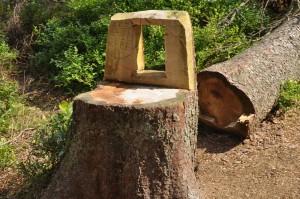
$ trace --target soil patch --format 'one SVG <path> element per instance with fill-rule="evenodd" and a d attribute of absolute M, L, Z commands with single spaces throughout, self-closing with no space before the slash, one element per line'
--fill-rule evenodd
<path fill-rule="evenodd" d="M 197 176 L 200 183 L 200 187 L 205 198 L 299 198 L 300 192 L 300 108 L 296 107 L 280 118 L 273 118 L 262 123 L 250 137 L 250 139 L 243 140 L 237 137 L 225 134 L 217 133 L 216 131 L 200 126 L 200 132 L 198 136 L 198 140 L 197 159 L 198 157 Z"/>

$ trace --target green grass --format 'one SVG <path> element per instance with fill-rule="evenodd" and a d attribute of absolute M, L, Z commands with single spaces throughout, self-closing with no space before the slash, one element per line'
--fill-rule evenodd
<path fill-rule="evenodd" d="M 7 168 L 15 168 L 22 159 L 24 159 L 24 151 L 28 151 L 29 149 L 26 138 L 30 137 L 30 133 L 39 126 L 45 122 L 41 116 L 42 114 L 40 110 L 27 104 L 25 95 L 20 91 L 20 87 L 18 81 L 12 78 L 13 74 L 17 74 L 15 67 L 15 60 L 17 53 L 9 48 L 1 34 L 0 37 L 0 170 L 4 170 Z M 22 138 L 23 135 L 25 139 Z"/>
<path fill-rule="evenodd" d="M 279 106 L 282 110 L 286 111 L 290 109 L 290 108 L 294 106 L 298 106 L 300 103 L 300 81 L 292 80 L 290 80 L 282 84 L 280 96 L 279 101 Z"/>
<path fill-rule="evenodd" d="M 16 52 L 10 49 L 4 38 L 0 36 L 0 178 L 7 176 L 18 176 L 25 179 L 24 187 L 31 185 L 35 187 L 42 182 L 46 185 L 53 170 L 59 163 L 64 155 L 65 151 L 67 138 L 71 123 L 72 104 L 67 102 L 61 102 L 58 107 L 53 107 L 53 111 L 43 111 L 39 108 L 29 103 L 27 99 L 27 95 L 21 91 L 18 81 L 18 71 L 15 66 Z"/>
<path fill-rule="evenodd" d="M 16 158 L 14 152 L 14 148 L 11 144 L 7 143 L 7 139 L 3 138 L 1 138 L 0 141 L 0 171 L 6 168 L 6 167 L 10 167 L 15 166 L 16 162 Z"/>
<path fill-rule="evenodd" d="M 55 168 L 60 162 L 65 153 L 66 146 L 70 128 L 72 120 L 71 116 L 72 114 L 72 103 L 64 101 L 59 104 L 59 111 L 55 114 L 48 118 L 47 122 L 39 127 L 36 132 L 32 140 L 31 144 L 33 148 L 32 153 L 35 156 L 39 157 L 41 161 L 38 164 L 38 168 L 35 167 L 36 163 L 29 160 L 26 164 L 24 168 L 30 173 L 48 172 Z"/>

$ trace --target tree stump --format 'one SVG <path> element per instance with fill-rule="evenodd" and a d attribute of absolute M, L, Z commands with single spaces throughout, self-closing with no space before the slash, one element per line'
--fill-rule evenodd
<path fill-rule="evenodd" d="M 197 93 L 193 91 L 127 85 L 118 83 L 111 83 L 106 85 L 102 85 L 96 90 L 79 95 L 74 101 L 74 116 L 75 132 L 70 150 L 62 164 L 60 170 L 56 175 L 45 198 L 87 199 L 96 198 L 114 199 L 123 198 L 199 198 L 199 192 L 194 173 L 195 153 L 197 138 Z"/>
<path fill-rule="evenodd" d="M 143 12 L 118 14 L 112 17 L 108 35 L 105 81 L 95 90 L 76 96 L 74 103 L 74 129 L 70 147 L 58 171 L 44 195 L 43 199 L 92 199 L 96 198 L 111 199 L 157 198 L 161 199 L 178 198 L 199 199 L 200 195 L 194 171 L 198 121 L 198 95 L 196 87 L 196 73 L 194 55 L 192 29 L 188 14 L 184 12 L 160 11 L 145 11 Z M 144 70 L 143 50 L 141 26 L 146 24 L 165 25 L 166 65 L 166 71 L 148 71 Z M 146 86 L 136 84 L 152 84 Z M 180 80 L 175 81 L 178 76 Z"/>
<path fill-rule="evenodd" d="M 267 36 L 254 46 L 237 56 L 227 61 L 213 65 L 200 72 L 198 77 L 199 104 L 201 111 L 200 120 L 216 128 L 240 135 L 244 137 L 248 137 L 256 122 L 263 120 L 274 106 L 279 96 L 281 84 L 289 79 L 300 79 L 300 28 L 299 17 L 292 18 L 283 25 Z"/>

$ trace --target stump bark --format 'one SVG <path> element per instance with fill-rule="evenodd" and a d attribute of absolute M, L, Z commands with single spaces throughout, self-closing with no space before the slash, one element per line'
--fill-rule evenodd
<path fill-rule="evenodd" d="M 264 38 L 257 44 L 239 55 L 229 60 L 222 63 L 215 64 L 200 72 L 198 75 L 199 104 L 201 112 L 199 119 L 207 124 L 219 129 L 238 134 L 244 137 L 248 137 L 256 121 L 260 121 L 264 119 L 273 107 L 279 97 L 280 85 L 289 79 L 300 79 L 300 21 L 299 16 L 290 19 L 286 23 Z"/>
<path fill-rule="evenodd" d="M 105 73 L 104 79 L 111 82 L 102 83 L 98 89 L 82 94 L 75 98 L 74 107 L 74 133 L 70 148 L 51 184 L 44 194 L 44 199 L 92 199 L 96 198 L 103 199 L 168 198 L 183 198 L 196 199 L 200 198 L 199 192 L 194 171 L 195 155 L 198 121 L 198 98 L 196 86 L 196 75 L 192 27 L 188 13 L 181 11 L 159 11 L 152 10 L 130 13 L 120 13 L 113 16 L 109 27 L 107 44 Z M 145 70 L 142 25 L 163 25 L 165 29 L 166 71 L 153 71 Z M 148 84 L 153 86 L 128 85 L 127 83 L 136 84 Z M 160 85 L 168 88 L 156 87 L 152 85 Z M 127 82 L 125 83 L 112 83 L 113 82 Z M 180 81 L 176 78 L 180 76 Z"/>
<path fill-rule="evenodd" d="M 197 91 L 128 85 L 119 83 L 106 83 L 93 91 L 82 94 L 75 98 L 74 107 L 74 132 L 70 148 L 51 184 L 44 194 L 44 199 L 92 199 L 96 198 L 111 199 L 158 198 L 190 198 L 194 199 L 200 198 L 199 191 L 194 173 L 195 153 L 197 138 L 198 110 L 198 102 Z"/>

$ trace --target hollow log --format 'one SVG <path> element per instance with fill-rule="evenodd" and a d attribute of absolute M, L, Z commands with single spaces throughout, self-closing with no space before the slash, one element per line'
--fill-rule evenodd
<path fill-rule="evenodd" d="M 199 191 L 194 173 L 195 153 L 197 137 L 198 113 L 198 103 L 197 90 L 193 91 L 155 87 L 136 86 L 119 83 L 104 83 L 96 90 L 76 96 L 74 103 L 74 132 L 70 148 L 53 180 L 43 197 L 45 199 L 92 199 L 96 198 L 115 199 L 154 198 L 190 198 L 194 199 L 200 198 Z"/>
<path fill-rule="evenodd" d="M 199 103 L 201 113 L 199 119 L 205 123 L 219 129 L 238 134 L 244 137 L 248 137 L 251 131 L 257 122 L 263 120 L 271 110 L 278 99 L 280 90 L 280 85 L 289 79 L 300 79 L 300 16 L 291 18 L 285 23 L 270 34 L 266 36 L 254 46 L 248 49 L 242 53 L 225 62 L 215 64 L 205 69 L 198 74 L 198 81 Z"/>

